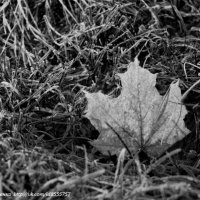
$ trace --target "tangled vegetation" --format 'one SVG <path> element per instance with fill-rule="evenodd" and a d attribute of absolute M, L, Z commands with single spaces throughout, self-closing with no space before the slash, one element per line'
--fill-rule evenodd
<path fill-rule="evenodd" d="M 188 199 L 200 199 L 199 193 L 200 187 L 200 166 L 199 127 L 200 111 L 199 107 L 200 97 L 199 77 L 200 71 L 200 1 L 190 0 L 88 0 L 2 0 L 0 4 L 0 137 L 0 194 L 7 194 L 21 193 L 70 192 L 70 199 L 168 199 L 173 200 Z M 145 152 L 141 152 L 132 159 L 127 159 L 123 150 L 118 158 L 110 156 L 106 157 L 95 151 L 89 142 L 97 138 L 99 133 L 83 115 L 87 104 L 82 88 L 91 92 L 102 90 L 105 94 L 119 95 L 121 90 L 121 83 L 116 73 L 126 71 L 127 64 L 134 60 L 137 55 L 141 65 L 153 73 L 158 73 L 157 84 L 158 91 L 162 96 L 167 91 L 170 83 L 175 80 L 180 79 L 180 86 L 184 95 L 183 101 L 189 112 L 185 119 L 186 125 L 191 132 L 186 138 L 172 146 L 169 153 L 157 159 L 149 160 Z M 0 197 L 0 199 L 66 199 L 66 196 L 30 196 L 24 197 L 14 196 Z"/>

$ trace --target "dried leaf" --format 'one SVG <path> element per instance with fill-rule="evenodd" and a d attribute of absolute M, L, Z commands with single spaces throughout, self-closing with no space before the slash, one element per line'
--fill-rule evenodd
<path fill-rule="evenodd" d="M 104 154 L 118 154 L 124 146 L 117 135 L 121 138 L 131 151 L 131 152 L 135 153 L 139 150 L 143 150 L 147 152 L 149 156 L 160 156 L 166 149 L 189 133 L 189 130 L 185 127 L 183 119 L 187 113 L 186 108 L 181 103 L 181 91 L 179 87 L 179 81 L 171 84 L 166 96 L 161 96 L 155 87 L 157 74 L 152 74 L 147 70 L 139 66 L 139 62 L 136 58 L 135 61 L 129 64 L 128 69 L 125 73 L 117 75 L 121 78 L 122 88 L 121 95 L 116 98 L 113 98 L 100 92 L 94 93 L 85 92 L 88 102 L 88 106 L 86 112 L 86 116 L 100 133 L 99 138 L 91 143 Z"/>

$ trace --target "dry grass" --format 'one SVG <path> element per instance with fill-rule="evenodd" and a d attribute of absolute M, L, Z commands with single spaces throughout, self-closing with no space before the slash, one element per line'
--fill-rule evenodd
<path fill-rule="evenodd" d="M 137 199 L 158 199 L 162 200 L 199 199 L 200 180 L 199 141 L 199 104 L 200 96 L 199 92 L 200 34 L 199 28 L 200 2 L 185 0 L 181 1 L 117 0 L 72 0 L 34 0 L 3 0 L 0 6 L 0 94 L 0 164 L 0 193 L 20 193 L 71 192 L 69 199 Z M 142 155 L 127 159 L 126 153 L 123 149 L 118 158 L 106 157 L 94 151 L 88 141 L 97 138 L 98 133 L 83 116 L 86 105 L 86 99 L 81 91 L 82 87 L 90 91 L 96 91 L 101 90 L 107 94 L 114 90 L 113 95 L 117 96 L 120 92 L 120 80 L 115 76 L 116 72 L 122 72 L 126 70 L 126 64 L 133 60 L 137 55 L 142 65 L 153 73 L 158 73 L 157 87 L 160 93 L 164 94 L 172 81 L 179 78 L 183 95 L 183 102 L 190 112 L 186 118 L 186 124 L 191 131 L 191 135 L 171 148 L 183 147 L 181 152 L 174 151 L 157 160 L 150 160 L 149 163 L 142 161 Z M 31 196 L 22 198 L 18 196 L 0 197 L 0 199 L 66 199 L 66 196 L 56 196 L 40 197 Z"/>

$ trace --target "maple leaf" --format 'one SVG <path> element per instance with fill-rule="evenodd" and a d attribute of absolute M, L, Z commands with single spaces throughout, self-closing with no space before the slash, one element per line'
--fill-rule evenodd
<path fill-rule="evenodd" d="M 90 120 L 92 124 L 100 133 L 98 139 L 92 142 L 93 147 L 94 146 L 104 154 L 118 154 L 124 146 L 124 143 L 133 154 L 140 150 L 144 150 L 149 156 L 160 156 L 166 149 L 189 133 L 189 131 L 185 126 L 183 119 L 187 113 L 185 106 L 181 104 L 181 91 L 179 87 L 179 81 L 171 84 L 168 91 L 165 96 L 161 96 L 155 87 L 157 74 L 152 74 L 147 70 L 140 67 L 137 57 L 134 62 L 130 63 L 126 72 L 118 75 L 121 78 L 122 88 L 121 94 L 116 98 L 112 98 L 111 96 L 105 95 L 101 92 L 94 93 L 90 93 L 84 90 L 88 103 L 85 116 Z"/>

